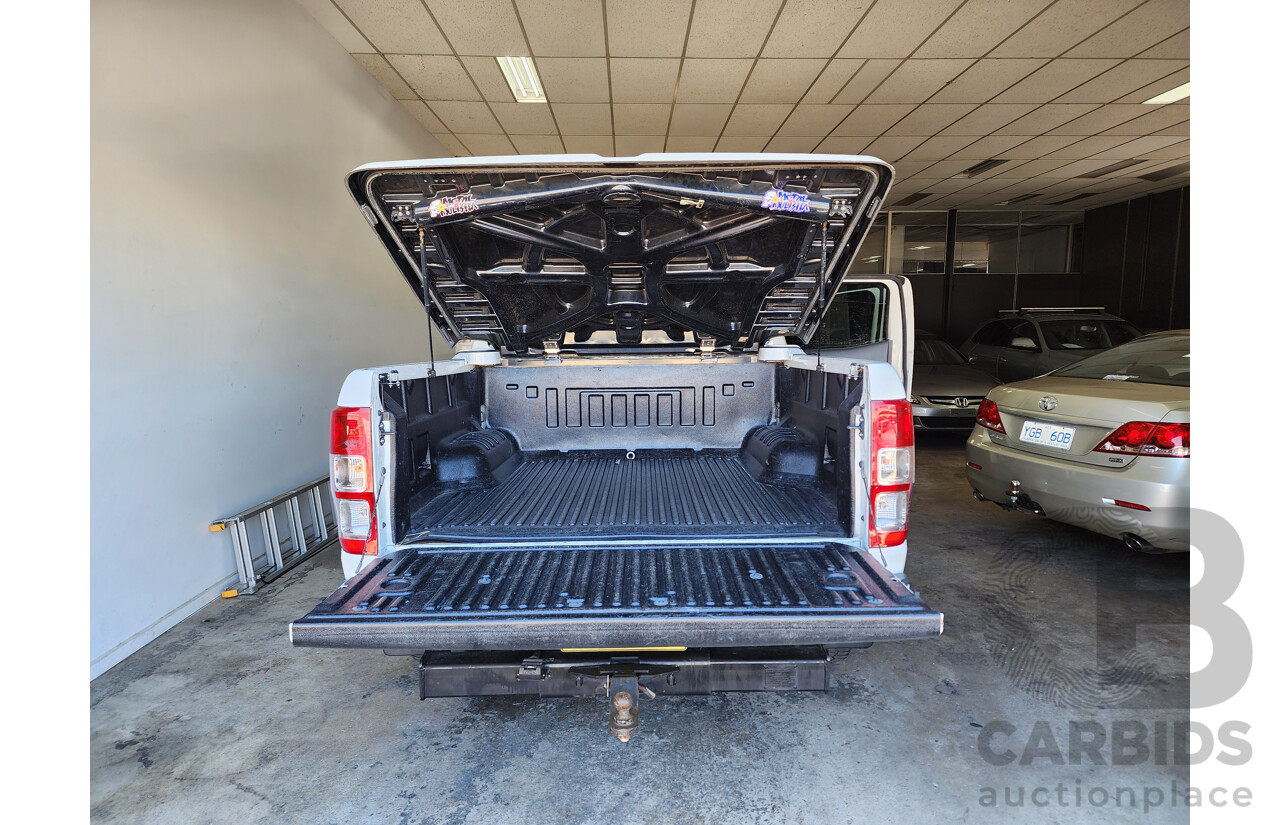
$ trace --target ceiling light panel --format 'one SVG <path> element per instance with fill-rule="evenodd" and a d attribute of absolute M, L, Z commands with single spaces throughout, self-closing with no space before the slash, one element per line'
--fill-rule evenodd
<path fill-rule="evenodd" d="M 541 81 L 538 76 L 532 60 L 528 57 L 520 56 L 499 56 L 496 60 L 517 103 L 546 103 L 547 99 Z"/>

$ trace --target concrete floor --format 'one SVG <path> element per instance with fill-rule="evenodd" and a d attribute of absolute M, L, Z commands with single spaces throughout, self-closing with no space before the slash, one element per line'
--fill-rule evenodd
<path fill-rule="evenodd" d="M 368 652 L 290 648 L 285 628 L 341 582 L 337 552 L 328 552 L 253 595 L 211 604 L 91 684 L 91 813 L 98 823 L 304 822 L 315 823 L 759 822 L 838 823 L 874 818 L 881 822 L 1187 822 L 1187 808 L 1168 806 L 1170 782 L 1185 789 L 1188 770 L 1151 757 L 1129 766 L 1112 766 L 1109 742 L 1101 766 L 1068 754 L 1071 722 L 1140 725 L 1153 743 L 1158 725 L 1187 719 L 1189 646 L 1188 556 L 1141 556 L 1093 534 L 973 501 L 963 479 L 963 435 L 922 433 L 907 572 L 928 603 L 947 614 L 945 635 L 939 640 L 876 645 L 834 668 L 827 694 L 729 694 L 648 701 L 638 737 L 625 746 L 607 735 L 605 701 L 484 698 L 418 700 L 410 660 Z M 1032 757 L 1003 766 L 984 762 L 977 745 L 984 726 L 1016 732 L 994 736 L 994 750 Z M 1159 788 L 1165 803 L 1143 814 L 1144 787 Z M 1093 808 L 1088 793 L 1104 787 L 1110 801 Z"/>

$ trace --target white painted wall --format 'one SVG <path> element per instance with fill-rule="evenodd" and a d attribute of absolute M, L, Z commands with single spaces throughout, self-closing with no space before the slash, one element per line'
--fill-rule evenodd
<path fill-rule="evenodd" d="M 236 573 L 227 533 L 210 534 L 208 524 L 326 472 L 328 415 L 346 373 L 358 367 L 425 359 L 428 327 L 418 304 L 345 191 L 343 175 L 362 162 L 449 154 L 293 0 L 115 0 L 92 3 L 91 208 L 91 679 L 208 601 Z M 82 231 L 74 203 L 81 181 L 59 179 L 56 168 L 39 200 L 63 202 L 66 232 Z"/>

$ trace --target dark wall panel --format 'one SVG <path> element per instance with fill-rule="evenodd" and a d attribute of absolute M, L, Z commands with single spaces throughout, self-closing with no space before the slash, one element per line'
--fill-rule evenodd
<path fill-rule="evenodd" d="M 1023 274 L 1018 276 L 1016 301 L 1017 307 L 1059 307 L 1080 305 L 1081 285 L 1081 276 L 1077 273 L 1063 273 L 1059 274 Z"/>
<path fill-rule="evenodd" d="M 940 335 L 944 333 L 943 326 L 945 314 L 945 295 L 943 289 L 943 276 L 939 274 L 914 274 L 907 276 L 912 286 L 915 309 L 915 323 L 917 330 L 929 331 Z"/>
<path fill-rule="evenodd" d="M 1081 275 L 1080 304 L 1104 306 L 1147 330 L 1189 327 L 1189 186 L 1086 212 Z M 1019 304 L 1026 305 L 1030 302 L 1019 289 Z"/>
<path fill-rule="evenodd" d="M 954 276 L 952 285 L 950 327 L 944 334 L 947 339 L 955 344 L 961 343 L 982 323 L 996 316 L 999 310 L 1013 308 L 1015 275 L 1009 274 L 973 274 Z"/>

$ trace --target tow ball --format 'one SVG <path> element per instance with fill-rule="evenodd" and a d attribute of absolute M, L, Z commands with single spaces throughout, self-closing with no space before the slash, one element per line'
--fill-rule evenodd
<path fill-rule="evenodd" d="M 606 692 L 610 702 L 608 730 L 610 734 L 617 737 L 622 742 L 629 742 L 640 725 L 639 700 L 641 693 L 648 699 L 656 699 L 656 692 L 639 681 L 639 676 L 654 676 L 678 671 L 678 666 L 645 664 L 634 657 L 614 658 L 609 664 L 572 668 L 571 673 L 604 679 Z"/>

